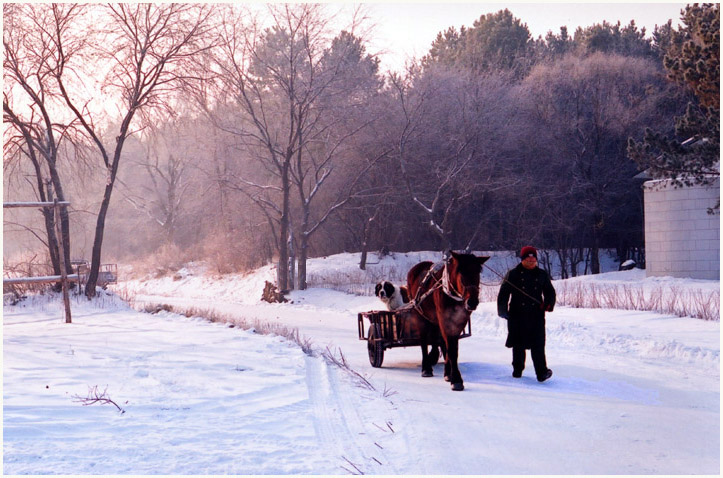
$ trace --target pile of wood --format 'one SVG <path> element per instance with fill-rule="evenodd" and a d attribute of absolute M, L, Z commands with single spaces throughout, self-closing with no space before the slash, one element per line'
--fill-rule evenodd
<path fill-rule="evenodd" d="M 287 300 L 284 296 L 282 292 L 279 291 L 275 285 L 268 281 L 265 282 L 264 290 L 262 296 L 262 300 L 266 301 L 270 303 L 283 302 L 287 302 Z"/>

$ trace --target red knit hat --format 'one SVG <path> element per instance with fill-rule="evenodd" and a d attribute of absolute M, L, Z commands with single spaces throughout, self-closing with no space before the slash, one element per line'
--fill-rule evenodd
<path fill-rule="evenodd" d="M 521 249 L 520 254 L 520 258 L 523 259 L 531 255 L 537 258 L 537 250 L 532 246 L 526 246 Z"/>

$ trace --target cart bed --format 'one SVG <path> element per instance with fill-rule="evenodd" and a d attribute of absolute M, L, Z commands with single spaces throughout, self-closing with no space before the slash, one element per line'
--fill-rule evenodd
<path fill-rule="evenodd" d="M 365 331 L 364 318 L 368 321 L 370 326 L 377 325 L 376 330 L 379 336 L 370 339 L 382 342 L 384 348 L 401 347 L 408 346 L 421 345 L 419 336 L 405 336 L 404 317 L 397 314 L 391 311 L 379 310 L 358 313 L 358 329 L 359 339 L 369 341 L 370 337 Z M 461 334 L 459 338 L 465 338 L 471 336 L 471 320 L 467 325 L 466 330 Z"/>

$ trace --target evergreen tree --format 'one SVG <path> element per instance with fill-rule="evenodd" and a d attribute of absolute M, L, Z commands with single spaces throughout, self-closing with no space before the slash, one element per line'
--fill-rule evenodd
<path fill-rule="evenodd" d="M 677 38 L 672 43 L 664 60 L 664 64 L 669 73 L 669 77 L 678 83 L 686 85 L 691 88 L 703 107 L 713 107 L 719 110 L 719 96 L 720 84 L 719 67 L 720 45 L 720 4 L 696 4 L 685 8 L 682 19 L 686 26 L 676 33 Z"/>
<path fill-rule="evenodd" d="M 604 21 L 600 24 L 595 24 L 587 28 L 578 27 L 573 38 L 579 52 L 585 54 L 591 54 L 596 52 L 613 53 L 628 56 L 651 57 L 655 55 L 650 39 L 645 38 L 645 28 L 638 29 L 633 20 L 629 25 L 622 27 L 620 22 L 614 25 Z"/>
<path fill-rule="evenodd" d="M 652 37 L 652 47 L 655 54 L 660 60 L 661 64 L 668 50 L 672 49 L 672 45 L 675 38 L 675 31 L 672 26 L 672 20 L 668 20 L 668 22 L 655 28 Z"/>
<path fill-rule="evenodd" d="M 467 68 L 476 73 L 488 73 L 498 71 L 509 71 L 520 77 L 529 69 L 529 56 L 532 40 L 527 26 L 505 9 L 493 14 L 483 15 L 475 21 L 472 28 L 461 28 L 459 32 L 452 28 L 439 33 L 432 45 L 430 52 L 423 60 L 423 66 L 428 67 L 434 64 Z"/>
<path fill-rule="evenodd" d="M 453 27 L 448 28 L 446 31 L 438 33 L 436 38 L 433 43 L 427 56 L 424 57 L 422 61 L 426 66 L 436 63 L 447 65 L 452 65 L 456 64 L 462 50 L 462 42 L 466 35 L 466 29 L 463 25 L 459 32 Z"/>
<path fill-rule="evenodd" d="M 561 26 L 559 35 L 554 35 L 551 31 L 547 33 L 544 42 L 547 50 L 552 57 L 561 57 L 565 55 L 573 49 L 574 45 L 572 37 L 568 34 L 568 30 L 566 26 Z"/>
<path fill-rule="evenodd" d="M 720 82 L 719 60 L 720 52 L 720 37 L 719 4 L 688 5 L 681 16 L 684 24 L 679 30 L 670 32 L 670 38 L 665 40 L 667 47 L 664 63 L 669 79 L 690 91 L 693 97 L 682 117 L 676 118 L 674 138 L 669 138 L 666 134 L 647 128 L 642 142 L 637 142 L 630 138 L 628 144 L 628 155 L 638 163 L 640 169 L 647 169 L 654 177 L 671 179 L 674 186 L 707 185 L 719 178 L 720 146 L 719 142 L 720 126 L 719 98 Z M 720 209 L 718 204 L 714 209 Z"/>

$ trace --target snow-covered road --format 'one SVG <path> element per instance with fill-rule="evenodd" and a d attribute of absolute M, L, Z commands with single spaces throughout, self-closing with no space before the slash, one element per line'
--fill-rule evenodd
<path fill-rule="evenodd" d="M 541 384 L 528 372 L 520 379 L 511 378 L 511 352 L 503 346 L 506 324 L 494 315 L 494 304 L 485 302 L 473 316 L 473 336 L 461 341 L 460 364 L 466 387 L 463 393 L 452 392 L 442 378 L 442 365 L 437 365 L 433 379 L 420 377 L 420 353 L 417 347 L 387 349 L 382 369 L 370 367 L 365 343 L 357 339 L 356 312 L 380 308 L 376 298 L 351 296 L 329 290 L 317 289 L 292 293 L 293 304 L 240 304 L 162 297 L 136 297 L 140 300 L 193 306 L 248 320 L 275 321 L 297 328 L 319 348 L 339 349 L 351 367 L 368 378 L 377 389 L 395 392 L 390 398 L 402 419 L 395 432 L 405 438 L 392 473 L 453 474 L 486 474 L 505 473 L 536 474 L 719 473 L 720 438 L 719 323 L 640 312 L 559 308 L 548 316 L 548 361 L 555 374 L 551 381 Z"/>

